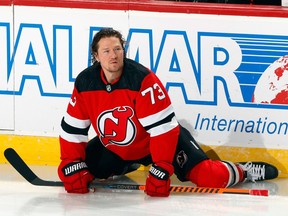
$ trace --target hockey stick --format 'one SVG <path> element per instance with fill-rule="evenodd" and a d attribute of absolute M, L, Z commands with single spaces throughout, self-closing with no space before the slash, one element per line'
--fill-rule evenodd
<path fill-rule="evenodd" d="M 269 192 L 268 190 L 264 189 L 246 189 L 226 188 L 212 188 L 202 187 L 182 186 L 171 186 L 170 188 L 170 192 L 174 192 L 193 193 L 199 193 L 220 194 L 240 194 L 245 195 L 264 196 L 268 196 Z M 111 184 L 103 183 L 94 183 L 89 187 L 93 188 L 97 188 L 98 187 L 110 189 L 125 190 L 145 190 L 145 185 L 125 184 L 121 184 L 115 183 Z"/>
<path fill-rule="evenodd" d="M 63 183 L 60 181 L 56 181 L 44 180 L 38 177 L 27 165 L 13 148 L 9 148 L 4 151 L 4 154 L 9 163 L 15 168 L 18 173 L 22 175 L 27 181 L 33 185 L 40 186 L 63 186 Z M 264 196 L 268 196 L 269 191 L 264 189 L 248 189 L 226 188 L 204 188 L 200 187 L 182 186 L 171 186 L 170 189 L 171 192 L 183 192 L 194 193 L 227 194 L 240 194 L 247 195 Z M 124 190 L 141 190 L 141 191 L 145 190 L 145 185 L 127 184 L 121 184 L 117 183 L 109 184 L 102 182 L 97 183 L 93 181 L 89 186 L 90 189 L 101 188 L 111 189 Z"/>

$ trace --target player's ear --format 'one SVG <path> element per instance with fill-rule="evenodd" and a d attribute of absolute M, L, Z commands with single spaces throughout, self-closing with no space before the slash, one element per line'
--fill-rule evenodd
<path fill-rule="evenodd" d="M 98 57 L 98 53 L 95 52 L 94 55 L 95 60 L 98 62 L 100 62 Z"/>

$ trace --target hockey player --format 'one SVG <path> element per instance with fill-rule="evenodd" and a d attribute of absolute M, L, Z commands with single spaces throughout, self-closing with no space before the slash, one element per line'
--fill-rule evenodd
<path fill-rule="evenodd" d="M 63 181 L 66 190 L 70 193 L 85 193 L 89 192 L 88 185 L 95 178 L 105 179 L 113 175 L 120 175 L 129 171 L 130 167 L 135 164 L 152 165 L 146 180 L 146 193 L 151 196 L 169 196 L 170 177 L 174 172 L 180 181 L 190 181 L 200 187 L 229 187 L 246 180 L 255 181 L 275 178 L 279 175 L 275 166 L 261 162 L 237 163 L 209 159 L 188 131 L 178 123 L 169 97 L 163 85 L 153 72 L 135 61 L 126 58 L 124 47 L 125 42 L 120 32 L 110 28 L 103 28 L 94 36 L 91 46 L 91 52 L 94 64 L 81 72 L 76 79 L 74 89 L 65 115 L 61 122 L 62 131 L 60 135 L 61 155 L 61 162 L 58 169 L 59 178 Z M 96 137 L 88 141 L 88 131 L 91 124 L 97 133 Z"/>

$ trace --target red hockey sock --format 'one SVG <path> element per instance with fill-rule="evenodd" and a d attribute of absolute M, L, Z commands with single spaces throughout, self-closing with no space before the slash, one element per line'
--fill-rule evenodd
<path fill-rule="evenodd" d="M 188 179 L 199 187 L 205 187 L 222 188 L 231 186 L 236 184 L 241 181 L 243 181 L 244 177 L 243 171 L 240 167 L 233 163 L 229 162 L 217 160 L 213 161 L 209 159 L 201 162 L 194 167 L 192 169 L 187 175 L 187 179 Z"/>

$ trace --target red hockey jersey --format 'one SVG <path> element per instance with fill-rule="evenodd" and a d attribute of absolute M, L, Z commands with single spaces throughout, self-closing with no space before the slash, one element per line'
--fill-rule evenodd
<path fill-rule="evenodd" d="M 124 59 L 124 68 L 121 77 L 114 83 L 107 83 L 103 72 L 99 63 L 96 63 L 83 71 L 77 76 L 73 92 L 65 116 L 63 117 L 61 125 L 62 129 L 60 136 L 61 154 L 61 159 L 78 160 L 85 160 L 85 150 L 88 140 L 88 131 L 91 124 L 104 146 L 118 155 L 125 160 L 135 160 L 140 159 L 150 154 L 154 163 L 162 161 L 172 163 L 178 139 L 179 131 L 179 126 L 174 113 L 168 93 L 154 73 L 140 64 L 130 59 Z"/>

